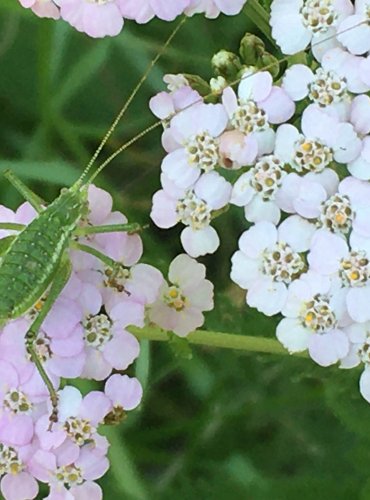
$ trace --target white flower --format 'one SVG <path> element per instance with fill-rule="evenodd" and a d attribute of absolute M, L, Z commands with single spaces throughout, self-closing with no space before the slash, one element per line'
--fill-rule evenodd
<path fill-rule="evenodd" d="M 339 288 L 332 290 L 330 280 L 312 272 L 308 272 L 292 283 L 289 289 L 285 306 L 282 310 L 282 314 L 286 317 L 279 323 L 276 333 L 278 339 L 291 353 L 303 351 L 308 349 L 313 360 L 322 366 L 329 366 L 347 355 L 349 348 L 349 343 L 346 334 L 340 329 L 341 323 L 347 319 L 343 293 Z"/>
<path fill-rule="evenodd" d="M 239 241 L 239 249 L 232 257 L 231 279 L 241 287 L 248 290 L 246 298 L 247 304 L 270 316 L 280 312 L 285 304 L 289 286 L 305 269 L 305 262 L 301 254 L 309 248 L 311 238 L 315 230 L 313 225 L 297 216 L 287 218 L 277 229 L 271 222 L 259 222 L 243 233 Z"/>

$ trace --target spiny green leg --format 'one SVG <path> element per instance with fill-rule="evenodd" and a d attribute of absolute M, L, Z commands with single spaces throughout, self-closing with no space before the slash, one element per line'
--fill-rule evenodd
<path fill-rule="evenodd" d="M 122 264 L 107 256 L 98 250 L 87 245 L 76 242 L 71 242 L 70 248 L 74 249 L 79 250 L 94 256 L 104 263 L 106 265 L 109 267 L 113 268 L 117 268 L 117 266 L 122 266 Z"/>
<path fill-rule="evenodd" d="M 31 325 L 26 334 L 26 348 L 38 370 L 40 375 L 48 389 L 52 405 L 52 412 L 50 418 L 51 425 L 58 420 L 58 397 L 51 381 L 47 374 L 37 353 L 34 348 L 34 343 L 37 337 L 37 335 L 43 322 L 69 279 L 71 272 L 71 263 L 67 258 L 63 258 L 61 263 L 52 282 L 45 301 L 39 313 Z"/>
<path fill-rule="evenodd" d="M 126 232 L 129 234 L 134 234 L 143 230 L 148 226 L 142 226 L 137 223 L 129 223 L 127 224 L 117 224 L 94 226 L 90 226 L 78 227 L 75 232 L 76 235 L 81 236 L 85 236 L 91 234 L 113 233 L 116 232 Z"/>
<path fill-rule="evenodd" d="M 42 211 L 42 205 L 46 205 L 44 201 L 18 178 L 11 170 L 4 171 L 4 175 L 6 178 L 25 199 L 25 200 L 29 202 L 35 210 L 39 213 Z"/>

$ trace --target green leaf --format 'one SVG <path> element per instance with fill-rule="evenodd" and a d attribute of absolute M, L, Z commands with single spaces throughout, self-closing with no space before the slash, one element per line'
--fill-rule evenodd
<path fill-rule="evenodd" d="M 16 235 L 11 235 L 0 239 L 0 255 L 2 255 L 7 251 L 9 247 L 15 239 L 16 237 Z"/>
<path fill-rule="evenodd" d="M 258 0 L 248 0 L 243 12 L 255 25 L 270 41 L 270 42 L 275 43 L 273 38 L 271 34 L 271 28 L 269 24 L 269 16 L 265 9 L 261 6 Z"/>
<path fill-rule="evenodd" d="M 136 360 L 135 369 L 135 375 L 140 382 L 144 390 L 144 392 L 148 384 L 150 371 L 150 360 L 151 356 L 150 343 L 148 340 L 142 340 L 140 343 L 140 357 Z"/>

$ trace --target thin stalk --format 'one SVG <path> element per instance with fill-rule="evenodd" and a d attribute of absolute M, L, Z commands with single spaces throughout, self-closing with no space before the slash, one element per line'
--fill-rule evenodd
<path fill-rule="evenodd" d="M 288 355 L 290 354 L 277 340 L 263 337 L 256 337 L 244 335 L 240 335 L 211 331 L 199 330 L 189 334 L 186 338 L 190 344 L 245 351 L 283 355 Z M 169 340 L 167 332 L 157 327 L 148 326 L 141 329 L 136 327 L 130 327 L 129 330 L 138 340 L 167 341 Z M 304 351 L 299 353 L 294 353 L 295 356 L 307 358 L 307 354 Z"/>

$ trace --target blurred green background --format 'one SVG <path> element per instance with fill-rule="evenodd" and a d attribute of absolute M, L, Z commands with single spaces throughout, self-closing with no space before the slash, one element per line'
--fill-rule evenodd
<path fill-rule="evenodd" d="M 123 426 L 105 430 L 111 441 L 111 470 L 101 482 L 108 500 L 226 499 L 283 500 L 370 499 L 370 406 L 359 397 L 357 387 L 358 371 L 347 372 L 317 367 L 308 360 L 281 356 L 244 354 L 194 347 L 191 358 L 178 356 L 170 345 L 143 343 L 141 358 L 131 372 L 136 372 L 145 386 L 145 396 L 140 409 L 130 415 Z M 19 6 L 17 0 L 0 0 L 0 171 L 10 167 L 44 197 L 50 201 L 61 187 L 75 180 L 130 91 L 174 26 L 156 21 L 141 27 L 128 22 L 121 36 L 111 40 L 93 40 L 76 32 L 63 23 L 40 20 Z M 162 74 L 180 72 L 197 73 L 208 79 L 211 75 L 210 58 L 219 49 L 237 50 L 240 39 L 246 31 L 259 32 L 244 12 L 235 18 L 222 17 L 215 22 L 198 17 L 188 21 L 153 72 L 105 150 L 105 157 L 127 139 L 154 121 L 147 106 L 150 96 L 162 88 Z M 206 327 L 221 331 L 273 337 L 276 320 L 267 319 L 243 306 L 244 294 L 228 280 L 230 257 L 237 247 L 237 239 L 246 226 L 241 210 L 231 210 L 216 223 L 223 242 L 217 254 L 203 260 L 216 287 L 216 310 L 208 315 Z M 148 222 L 151 195 L 159 188 L 159 169 L 162 156 L 159 131 L 155 131 L 118 158 L 98 181 L 99 186 L 111 189 L 118 207 L 134 221 Z M 155 265 L 165 272 L 171 259 L 180 252 L 179 228 L 162 232 L 152 226 L 145 232 L 145 261 Z M 0 179 L 1 202 L 14 208 L 22 201 L 12 187 Z"/>

